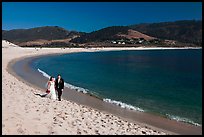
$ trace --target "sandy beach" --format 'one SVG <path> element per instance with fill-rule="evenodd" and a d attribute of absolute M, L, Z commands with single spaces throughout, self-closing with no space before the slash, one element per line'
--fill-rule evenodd
<path fill-rule="evenodd" d="M 30 85 L 13 74 L 8 66 L 11 61 L 14 63 L 17 60 L 33 56 L 45 55 L 50 54 L 58 54 L 78 52 L 92 52 L 99 51 L 120 50 L 124 48 L 92 48 L 88 49 L 80 48 L 69 48 L 65 49 L 59 48 L 22 48 L 15 45 L 6 41 L 2 40 L 2 110 L 2 134 L 5 135 L 15 134 L 22 135 L 52 135 L 50 134 L 59 135 L 74 135 L 79 134 L 88 135 L 86 134 L 93 135 L 97 134 L 106 135 L 153 135 L 157 135 L 180 134 L 171 130 L 167 130 L 150 125 L 142 123 L 139 121 L 137 122 L 130 120 L 121 117 L 105 111 L 101 111 L 95 108 L 79 103 L 69 100 L 64 99 L 60 102 L 56 100 L 52 100 L 48 98 L 42 98 L 39 96 L 37 96 L 33 93 L 44 93 L 44 91 L 40 88 Z M 188 134 L 202 134 L 202 127 L 196 127 L 174 121 L 171 121 L 170 124 L 175 125 L 173 128 L 177 128 L 177 126 L 180 131 L 179 127 Z M 125 48 L 125 50 L 145 50 L 141 47 L 139 48 Z M 153 50 L 159 48 L 149 48 Z"/>

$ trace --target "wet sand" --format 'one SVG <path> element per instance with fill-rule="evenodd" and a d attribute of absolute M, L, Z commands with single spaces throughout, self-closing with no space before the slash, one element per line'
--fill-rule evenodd
<path fill-rule="evenodd" d="M 198 127 L 168 119 L 156 116 L 141 112 L 136 112 L 129 110 L 121 108 L 112 104 L 107 103 L 94 97 L 66 88 L 63 93 L 63 100 L 60 102 L 51 100 L 47 98 L 42 98 L 33 94 L 37 92 L 43 93 L 45 89 L 44 86 L 47 81 L 47 79 L 41 75 L 35 70 L 30 67 L 30 63 L 33 59 L 39 57 L 29 58 L 25 58 L 25 56 L 29 57 L 30 56 L 29 52 L 33 52 L 32 56 L 50 54 L 50 52 L 45 52 L 38 54 L 36 49 L 29 50 L 23 52 L 23 53 L 27 52 L 27 54 L 21 55 L 16 56 L 11 59 L 7 59 L 6 63 L 9 67 L 6 66 L 7 70 L 8 71 L 4 73 L 10 72 L 9 77 L 15 76 L 18 83 L 17 85 L 21 84 L 25 87 L 33 88 L 25 91 L 31 99 L 30 103 L 34 100 L 36 100 L 42 103 L 42 100 L 46 102 L 49 106 L 43 106 L 42 109 L 47 109 L 47 107 L 57 105 L 54 108 L 54 110 L 59 109 L 60 114 L 64 114 L 63 120 L 59 122 L 63 123 L 74 120 L 66 119 L 66 112 L 68 117 L 72 112 L 77 115 L 77 119 L 86 119 L 84 120 L 79 120 L 81 125 L 86 121 L 86 125 L 83 128 L 72 123 L 73 124 L 68 123 L 66 126 L 72 126 L 73 130 L 68 132 L 65 126 L 60 126 L 66 131 L 60 132 L 55 132 L 52 134 L 118 134 L 202 134 L 202 130 L 201 127 Z M 8 132 L 9 127 L 7 127 L 5 123 L 9 125 L 9 121 L 5 122 L 5 117 L 3 117 L 3 122 L 2 122 L 4 134 L 13 134 L 10 132 Z M 3 82 L 3 95 L 6 96 L 4 89 L 11 90 L 9 87 L 14 86 L 13 81 L 8 80 L 9 84 L 5 85 Z M 86 107 L 93 116 L 97 116 L 88 121 L 85 120 L 90 117 L 84 116 L 86 111 L 83 111 Z M 65 51 L 59 48 L 58 51 L 52 53 L 58 53 L 61 51 L 64 51 L 60 53 L 67 53 L 71 51 Z M 58 116 L 52 117 L 51 121 L 45 121 L 48 123 L 54 120 L 56 123 Z M 38 130 L 36 134 L 44 134 L 39 128 Z M 93 129 L 97 127 L 92 125 L 101 125 L 101 128 Z M 39 109 L 35 110 L 41 115 L 43 114 Z M 3 61 L 8 55 L 8 51 L 7 56 L 3 53 Z M 3 109 L 3 114 L 7 113 L 7 109 Z M 55 124 L 50 124 L 50 127 L 52 130 Z M 10 100 L 7 98 L 3 98 L 3 107 L 4 105 L 5 99 Z M 8 79 L 4 74 L 2 79 Z M 27 134 L 21 127 L 21 132 Z M 39 104 L 35 103 L 34 107 L 38 107 Z M 52 111 L 53 116 L 58 114 Z M 25 98 L 26 102 L 30 99 L 29 98 Z M 81 129 L 86 129 L 86 131 L 82 132 Z M 43 121 L 41 118 L 37 118 L 42 122 Z M 43 124 L 48 127 L 49 124 Z M 35 111 L 31 107 L 31 111 Z M 50 132 L 46 132 L 47 134 L 51 134 Z M 19 91 L 15 94 L 20 94 Z M 90 124 L 87 127 L 87 122 Z M 43 48 L 38 50 L 44 50 Z M 114 116 L 115 120 L 112 119 Z M 16 57 L 21 57 L 17 59 Z M 74 129 L 77 129 L 76 132 Z M 16 59 L 12 61 L 12 59 Z M 28 106 L 29 104 L 25 104 Z M 91 126 L 91 130 L 89 129 Z"/>

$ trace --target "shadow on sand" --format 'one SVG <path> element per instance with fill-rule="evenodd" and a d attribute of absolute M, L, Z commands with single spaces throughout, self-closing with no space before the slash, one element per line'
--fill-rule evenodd
<path fill-rule="evenodd" d="M 39 96 L 41 97 L 45 97 L 49 94 L 45 93 L 47 94 L 34 93 L 34 94 Z"/>

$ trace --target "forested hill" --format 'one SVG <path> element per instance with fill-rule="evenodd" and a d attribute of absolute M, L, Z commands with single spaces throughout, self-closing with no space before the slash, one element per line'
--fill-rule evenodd
<path fill-rule="evenodd" d="M 132 29 L 148 35 L 162 39 L 166 39 L 179 41 L 185 43 L 194 43 L 194 44 L 202 46 L 202 20 L 181 20 L 183 21 L 167 22 L 158 23 L 144 24 L 140 24 L 128 26 Z"/>
<path fill-rule="evenodd" d="M 113 40 L 118 38 L 120 37 L 116 34 L 128 34 L 128 31 L 129 27 L 123 26 L 112 26 L 110 27 L 104 28 L 102 29 L 81 35 L 81 37 L 76 38 L 72 40 L 71 41 L 71 42 L 78 43 L 97 42 L 102 42 L 108 40 Z"/>
<path fill-rule="evenodd" d="M 8 41 L 21 43 L 22 42 L 33 41 L 41 39 L 44 40 L 51 40 L 62 39 L 71 38 L 75 36 L 76 35 L 81 35 L 81 33 L 79 32 L 64 30 L 66 29 L 56 26 L 47 26 L 43 27 L 40 27 L 28 29 L 16 29 L 8 31 L 4 30 L 2 30 L 2 39 L 8 40 Z"/>

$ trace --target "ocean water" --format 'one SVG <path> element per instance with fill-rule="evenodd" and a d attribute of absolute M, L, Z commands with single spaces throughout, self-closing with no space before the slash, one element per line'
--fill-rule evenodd
<path fill-rule="evenodd" d="M 121 106 L 121 107 L 138 111 L 142 111 L 165 117 L 179 121 L 185 122 L 199 126 L 202 126 L 202 49 L 173 49 L 169 50 L 158 50 L 126 51 L 91 52 L 74 53 L 68 54 L 43 57 L 32 63 L 33 67 L 45 76 L 48 77 L 52 75 L 56 77 L 59 72 L 66 82 L 66 86 L 80 92 L 89 93 L 101 98 L 105 101 Z"/>

